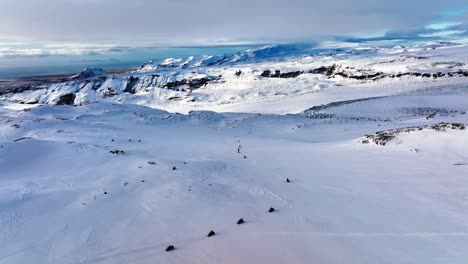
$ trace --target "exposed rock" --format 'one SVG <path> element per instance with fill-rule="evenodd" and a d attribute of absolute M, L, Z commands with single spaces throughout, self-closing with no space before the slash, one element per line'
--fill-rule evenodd
<path fill-rule="evenodd" d="M 136 91 L 135 87 L 139 80 L 139 78 L 137 77 L 130 76 L 127 80 L 126 86 L 124 90 L 123 91 L 128 93 L 135 94 L 136 92 Z"/>
<path fill-rule="evenodd" d="M 214 230 L 212 230 L 208 233 L 207 237 L 211 237 L 216 235 L 216 234 Z"/>
<path fill-rule="evenodd" d="M 431 114 L 426 117 L 427 120 L 435 118 L 435 117 L 437 113 L 438 112 L 435 112 Z"/>
<path fill-rule="evenodd" d="M 110 87 L 106 88 L 108 89 L 104 89 L 101 91 L 103 96 L 105 97 L 109 97 L 116 96 L 118 94 L 115 90 Z"/>
<path fill-rule="evenodd" d="M 76 97 L 76 95 L 72 93 L 68 94 L 67 94 L 60 96 L 60 97 L 56 104 L 57 105 L 73 105 Z"/>
<path fill-rule="evenodd" d="M 274 74 L 271 70 L 265 70 L 260 76 L 267 78 L 295 78 L 304 73 L 304 71 L 300 71 L 281 73 L 281 71 L 279 70 L 275 70 Z"/>
<path fill-rule="evenodd" d="M 303 71 L 294 71 L 296 72 L 291 72 L 281 73 L 280 78 L 295 78 L 299 76 L 305 72 Z"/>
<path fill-rule="evenodd" d="M 171 245 L 170 245 L 166 247 L 165 251 L 167 252 L 175 250 L 175 246 Z"/>
<path fill-rule="evenodd" d="M 184 79 L 176 81 L 166 83 L 163 87 L 163 88 L 174 89 L 178 88 L 180 86 L 188 86 L 188 88 L 193 89 L 197 89 L 202 87 L 208 84 L 209 82 L 214 81 L 219 79 L 221 77 L 217 76 L 219 77 L 206 77 L 194 79 Z"/>
<path fill-rule="evenodd" d="M 378 132 L 373 135 L 366 135 L 364 139 L 361 140 L 360 143 L 367 144 L 371 141 L 378 145 L 385 146 L 389 142 L 393 140 L 400 134 L 404 133 L 408 133 L 416 131 L 420 131 L 424 129 L 429 129 L 434 130 L 438 132 L 442 132 L 448 130 L 465 130 L 465 125 L 461 123 L 440 123 L 438 124 L 430 125 L 414 127 L 401 128 Z"/>
<path fill-rule="evenodd" d="M 119 155 L 124 155 L 125 153 L 125 151 L 119 150 L 115 149 L 117 150 L 113 150 L 109 151 L 110 154 Z"/>
<path fill-rule="evenodd" d="M 17 142 L 25 140 L 32 139 L 31 137 L 20 137 L 22 138 L 15 139 L 14 142 Z"/>
<path fill-rule="evenodd" d="M 335 64 L 334 65 L 328 66 L 322 66 L 318 68 L 314 69 L 310 71 L 309 72 L 309 73 L 318 74 L 324 74 L 328 76 L 331 76 L 335 71 L 337 67 Z"/>

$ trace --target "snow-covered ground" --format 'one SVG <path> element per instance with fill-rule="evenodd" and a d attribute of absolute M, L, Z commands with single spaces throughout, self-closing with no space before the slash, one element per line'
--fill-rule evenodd
<path fill-rule="evenodd" d="M 467 68 L 466 46 L 442 43 L 411 47 L 372 48 L 362 44 L 339 53 L 304 55 L 305 50 L 269 48 L 216 58 L 175 59 L 145 64 L 138 72 L 109 76 L 99 71 L 88 70 L 84 79 L 77 75 L 73 80 L 56 83 L 39 90 L 4 95 L 0 101 L 0 263 L 347 263 L 465 263 L 468 258 L 468 154 L 468 79 L 463 74 Z M 265 70 L 287 73 L 302 71 L 298 76 L 289 78 L 261 77 Z M 332 74 L 311 71 L 336 64 Z M 161 78 L 148 85 L 142 83 L 156 73 Z M 208 79 L 200 88 L 189 80 Z M 372 139 L 375 134 L 385 145 L 376 144 Z M 175 251 L 165 252 L 167 245 L 175 245 Z M 418 76 L 413 73 L 430 73 L 431 77 Z M 353 79 L 348 76 L 373 76 L 378 76 Z M 207 238 L 210 229 L 218 234 Z M 60 101 L 74 105 L 54 105 Z M 241 217 L 246 224 L 236 225 Z M 407 76 L 391 76 L 410 72 Z M 277 210 L 268 214 L 270 206 Z"/>

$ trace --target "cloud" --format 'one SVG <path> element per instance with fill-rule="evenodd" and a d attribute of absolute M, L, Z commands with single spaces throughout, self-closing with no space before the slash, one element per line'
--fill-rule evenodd
<path fill-rule="evenodd" d="M 16 39 L 27 39 L 39 41 L 104 42 L 108 41 L 123 44 L 131 44 L 137 42 L 184 43 L 189 44 L 216 41 L 254 40 L 259 41 L 284 41 L 326 39 L 334 36 L 345 35 L 351 32 L 380 32 L 384 30 L 397 31 L 418 27 L 439 18 L 441 10 L 451 10 L 466 6 L 466 0 L 395 0 L 390 4 L 384 1 L 366 0 L 337 0 L 330 2 L 319 0 L 196 0 L 49 0 L 0 0 L 0 36 Z M 463 12 L 452 12 L 451 17 L 463 16 Z"/>
<path fill-rule="evenodd" d="M 35 46 L 30 44 L 21 44 L 27 47 L 14 47 L 16 45 L 4 43 L 6 44 L 5 48 L 0 45 L 0 57 L 41 57 L 59 55 L 94 55 L 114 53 L 123 52 L 133 49 L 132 47 L 127 47 L 109 44 L 95 44 L 75 43 L 53 44 L 39 45 Z"/>
<path fill-rule="evenodd" d="M 427 25 L 424 27 L 425 29 L 436 30 L 442 30 L 450 28 L 464 24 L 460 22 L 440 22 L 438 23 L 434 23 Z"/>
<path fill-rule="evenodd" d="M 442 30 L 444 31 L 439 31 L 431 33 L 423 34 L 419 34 L 420 37 L 427 38 L 441 37 L 445 37 L 462 34 L 466 32 L 466 30 Z"/>

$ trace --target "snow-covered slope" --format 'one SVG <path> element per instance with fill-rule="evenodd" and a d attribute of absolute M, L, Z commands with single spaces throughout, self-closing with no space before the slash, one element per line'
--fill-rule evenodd
<path fill-rule="evenodd" d="M 176 59 L 154 64 L 156 69 L 51 83 L 42 89 L 6 94 L 0 99 L 0 263 L 143 263 L 322 263 L 326 264 L 409 263 L 465 263 L 468 258 L 468 95 L 465 46 L 433 43 L 414 47 L 353 47 L 327 54 L 300 55 L 297 48 L 277 56 L 267 54 L 261 58 L 234 59 L 238 54 L 217 65 L 186 68 Z M 428 78 L 413 73 L 436 73 Z M 143 84 L 152 77 L 153 85 Z M 210 230 L 216 231 L 214 236 L 207 237 Z M 165 252 L 170 244 L 176 250 Z M 209 109 L 218 111 L 193 111 L 198 109 Z M 241 217 L 245 224 L 236 224 Z"/>

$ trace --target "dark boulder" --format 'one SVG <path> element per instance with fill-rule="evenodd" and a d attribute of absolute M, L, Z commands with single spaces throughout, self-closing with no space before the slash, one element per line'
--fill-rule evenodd
<path fill-rule="evenodd" d="M 214 230 L 212 230 L 208 233 L 207 237 L 211 237 L 216 235 L 216 234 Z"/>
<path fill-rule="evenodd" d="M 171 245 L 170 245 L 166 247 L 165 251 L 167 252 L 175 250 L 175 246 Z"/>

